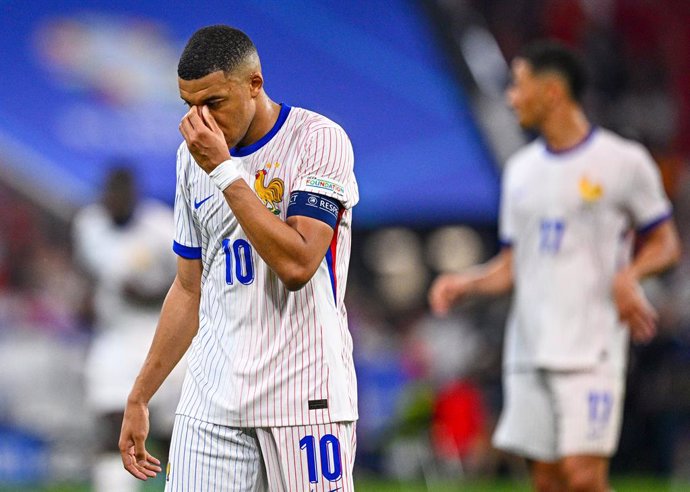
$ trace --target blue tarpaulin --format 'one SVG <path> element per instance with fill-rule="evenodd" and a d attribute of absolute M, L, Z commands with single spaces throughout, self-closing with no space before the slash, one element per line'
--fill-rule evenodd
<path fill-rule="evenodd" d="M 10 165 L 53 188 L 59 187 L 64 196 L 78 204 L 94 199 L 110 158 L 131 158 L 142 176 L 144 193 L 171 203 L 174 195 L 175 151 L 181 140 L 177 127 L 185 109 L 176 89 L 176 63 L 186 40 L 198 27 L 221 22 L 243 29 L 255 41 L 262 59 L 267 92 L 273 100 L 312 109 L 329 117 L 345 127 L 354 145 L 361 200 L 354 217 L 359 226 L 456 222 L 490 223 L 496 219 L 498 183 L 496 168 L 476 126 L 461 87 L 456 83 L 423 8 L 411 1 L 290 1 L 270 0 L 254 2 L 219 1 L 189 2 L 116 0 L 83 2 L 79 0 L 41 1 L 0 1 L 0 143 L 8 154 L 2 165 Z"/>

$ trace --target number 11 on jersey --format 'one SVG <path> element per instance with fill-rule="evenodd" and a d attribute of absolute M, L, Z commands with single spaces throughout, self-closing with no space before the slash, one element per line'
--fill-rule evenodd
<path fill-rule="evenodd" d="M 540 223 L 540 252 L 548 254 L 556 254 L 560 251 L 562 240 L 565 230 L 565 221 L 558 219 L 542 219 Z"/>

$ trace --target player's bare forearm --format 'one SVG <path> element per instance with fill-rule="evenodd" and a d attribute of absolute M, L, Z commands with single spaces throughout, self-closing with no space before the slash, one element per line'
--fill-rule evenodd
<path fill-rule="evenodd" d="M 496 296 L 504 294 L 510 291 L 513 286 L 513 253 L 511 248 L 504 248 L 497 255 L 486 263 L 470 270 L 468 274 L 472 276 L 472 282 L 470 288 L 470 293 L 474 295 L 491 296 Z"/>
<path fill-rule="evenodd" d="M 300 216 L 289 217 L 285 223 L 274 215 L 259 201 L 254 193 L 243 180 L 238 180 L 225 189 L 224 194 L 227 202 L 255 250 L 290 290 L 297 290 L 307 283 L 314 274 L 324 257 L 333 236 L 333 229 L 328 225 L 318 220 Z"/>
<path fill-rule="evenodd" d="M 201 264 L 200 260 L 190 260 L 179 258 L 177 275 L 165 299 L 156 333 L 147 357 L 130 393 L 125 409 L 120 439 L 118 444 L 125 469 L 136 478 L 143 480 L 154 477 L 161 471 L 160 462 L 146 450 L 145 443 L 149 430 L 148 403 L 150 399 L 185 353 L 198 329 L 198 314 L 200 294 Z"/>
<path fill-rule="evenodd" d="M 500 295 L 509 291 L 512 287 L 513 282 L 512 267 L 512 250 L 504 249 L 495 257 L 485 264 L 479 265 L 459 274 L 448 274 L 442 275 L 435 280 L 430 289 L 428 299 L 433 312 L 438 315 L 445 316 L 453 306 L 471 296 L 483 296 Z"/>
<path fill-rule="evenodd" d="M 157 329 L 147 357 L 129 395 L 129 402 L 146 404 L 180 360 L 187 350 L 198 329 L 198 316 L 200 293 L 201 271 L 201 263 L 197 260 L 188 260 L 180 258 L 178 262 L 178 273 L 164 301 Z"/>
<path fill-rule="evenodd" d="M 657 313 L 647 299 L 639 285 L 639 280 L 647 276 L 658 273 L 668 268 L 678 261 L 680 254 L 680 244 L 676 230 L 671 220 L 667 221 L 648 233 L 630 266 L 618 272 L 613 283 L 613 294 L 620 319 L 627 324 L 631 332 L 632 337 L 635 342 L 647 343 L 656 335 L 656 330 Z"/>
<path fill-rule="evenodd" d="M 681 250 L 680 242 L 676 228 L 672 220 L 670 219 L 664 222 L 648 233 L 643 239 L 642 245 L 635 256 L 632 263 L 627 270 L 638 280 L 662 272 L 676 264 L 680 260 Z"/>

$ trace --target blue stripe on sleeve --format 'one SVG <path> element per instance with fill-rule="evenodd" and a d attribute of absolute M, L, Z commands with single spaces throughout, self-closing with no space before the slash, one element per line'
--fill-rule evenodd
<path fill-rule="evenodd" d="M 655 219 L 637 228 L 636 231 L 637 233 L 642 235 L 647 233 L 654 229 L 658 226 L 667 220 L 671 218 L 672 214 L 670 210 Z"/>
<path fill-rule="evenodd" d="M 202 259 L 202 247 L 193 247 L 185 246 L 173 241 L 173 251 L 178 255 L 184 258 L 189 259 Z"/>
<path fill-rule="evenodd" d="M 305 216 L 319 220 L 329 225 L 330 227 L 335 228 L 339 213 L 342 206 L 338 200 L 322 195 L 304 191 L 295 191 L 291 193 L 287 213 L 287 217 L 296 215 Z"/>

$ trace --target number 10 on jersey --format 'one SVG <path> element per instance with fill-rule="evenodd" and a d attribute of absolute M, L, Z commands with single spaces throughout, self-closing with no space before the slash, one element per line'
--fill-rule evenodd
<path fill-rule="evenodd" d="M 228 239 L 222 240 L 222 245 L 225 256 L 225 261 L 226 283 L 232 286 L 235 277 L 242 285 L 247 285 L 252 283 L 255 277 L 252 247 L 248 241 L 240 238 L 232 242 Z"/>
<path fill-rule="evenodd" d="M 321 475 L 328 481 L 336 481 L 340 479 L 342 475 L 342 466 L 340 454 L 340 444 L 338 438 L 331 434 L 326 434 L 319 440 L 319 460 L 317 460 L 316 443 L 315 437 L 311 435 L 307 435 L 299 441 L 300 448 L 306 451 L 307 462 L 309 479 L 310 483 L 318 483 L 319 479 L 317 472 L 317 461 L 320 461 L 321 467 Z"/>

